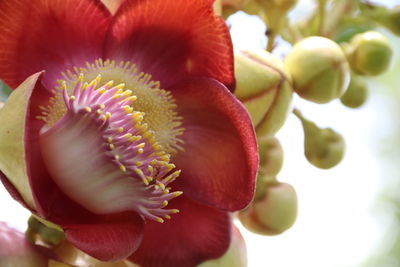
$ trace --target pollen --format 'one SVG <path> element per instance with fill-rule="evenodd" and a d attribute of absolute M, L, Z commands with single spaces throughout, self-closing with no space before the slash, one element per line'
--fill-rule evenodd
<path fill-rule="evenodd" d="M 68 181 L 56 178 L 56 183 L 62 188 L 76 188 L 75 192 L 70 193 L 70 197 L 92 212 L 102 214 L 130 210 L 134 210 L 146 218 L 163 223 L 163 218 L 170 219 L 170 215 L 179 212 L 175 209 L 165 209 L 170 200 L 181 195 L 182 191 L 170 192 L 168 185 L 176 180 L 180 173 L 170 161 L 172 155 L 183 149 L 184 143 L 180 138 L 185 129 L 181 127 L 183 118 L 178 115 L 174 98 L 169 92 L 159 88 L 161 83 L 151 80 L 151 75 L 138 71 L 135 65 L 128 62 L 119 62 L 98 60 L 93 64 L 86 63 L 86 67 L 63 73 L 64 80 L 60 80 L 46 106 L 41 106 L 42 114 L 37 118 L 45 122 L 45 126 L 41 129 L 42 142 L 48 151 L 64 151 L 59 149 L 53 149 L 53 141 L 69 131 L 65 136 L 73 136 L 72 132 L 76 133 L 76 139 L 81 134 L 95 139 L 88 142 L 79 142 L 81 150 L 86 153 L 74 153 L 84 161 L 87 152 L 104 153 L 100 156 L 92 157 L 91 162 L 98 158 L 102 161 L 92 163 L 97 168 L 91 172 L 77 167 L 76 181 L 80 183 L 84 181 L 87 188 L 91 183 L 105 191 L 114 184 L 121 184 L 118 190 L 111 189 L 107 196 L 113 196 L 120 191 L 125 195 L 120 197 L 125 201 L 104 201 L 105 205 L 97 205 L 95 196 L 87 197 L 87 192 L 79 194 L 79 185 L 70 185 L 76 180 Z M 49 169 L 58 169 L 57 165 L 64 166 L 63 158 L 59 161 L 50 155 L 47 160 L 52 163 Z M 87 129 L 98 132 L 86 134 Z M 109 166 L 114 166 L 116 170 L 110 171 Z M 89 147 L 96 143 L 98 147 Z M 64 146 L 64 142 L 56 145 Z M 59 175 L 55 171 L 53 176 Z M 103 177 L 99 173 L 107 175 Z"/>

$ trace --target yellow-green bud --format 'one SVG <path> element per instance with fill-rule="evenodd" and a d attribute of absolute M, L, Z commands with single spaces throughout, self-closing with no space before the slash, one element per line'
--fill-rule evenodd
<path fill-rule="evenodd" d="M 297 196 L 295 190 L 291 185 L 284 183 L 277 183 L 269 186 L 264 196 L 261 200 L 254 202 L 246 209 L 240 212 L 239 213 L 239 218 L 245 228 L 252 232 L 263 235 L 275 235 L 283 233 L 293 225 L 297 216 Z"/>
<path fill-rule="evenodd" d="M 207 261 L 197 266 L 199 267 L 247 267 L 247 252 L 245 242 L 239 230 L 234 226 L 232 226 L 231 237 L 231 242 L 229 247 L 226 253 L 220 258 L 212 260 Z"/>
<path fill-rule="evenodd" d="M 343 137 L 330 128 L 321 129 L 312 122 L 301 117 L 304 133 L 304 152 L 305 156 L 310 163 L 315 166 L 322 169 L 327 169 L 331 168 L 335 166 L 343 159 L 345 148 L 345 143 Z"/>
<path fill-rule="evenodd" d="M 279 59 L 264 50 L 261 49 L 256 51 L 249 51 L 235 52 L 235 74 L 237 82 L 235 93 L 236 97 L 243 103 L 248 110 L 252 118 L 256 131 L 258 137 L 273 135 L 279 130 L 284 123 L 291 107 L 292 95 L 292 89 L 290 83 L 290 77 L 283 64 Z"/>
<path fill-rule="evenodd" d="M 358 34 L 353 37 L 349 46 L 347 46 L 346 52 L 351 66 L 353 70 L 359 74 L 364 75 L 368 75 L 372 76 L 381 74 L 389 67 L 393 52 L 389 40 L 385 36 L 378 32 L 374 31 L 368 31 L 363 33 Z"/>
<path fill-rule="evenodd" d="M 297 93 L 303 98 L 316 103 L 326 103 L 334 99 L 342 96 L 348 86 L 350 78 L 350 73 L 348 64 L 345 56 L 340 46 L 328 38 L 313 36 L 304 39 L 295 44 L 285 60 L 285 64 L 292 77 L 294 90 Z"/>
<path fill-rule="evenodd" d="M 268 137 L 260 138 L 258 139 L 259 153 L 260 171 L 267 175 L 272 176 L 276 176 L 280 171 L 282 167 L 283 163 L 283 150 L 281 145 L 278 139 L 274 137 L 270 136 Z"/>
<path fill-rule="evenodd" d="M 362 77 L 359 76 L 355 74 L 351 74 L 351 80 L 348 88 L 345 93 L 340 99 L 343 105 L 344 105 L 351 108 L 357 108 L 363 105 L 366 101 L 368 97 L 368 89 L 367 84 Z"/>

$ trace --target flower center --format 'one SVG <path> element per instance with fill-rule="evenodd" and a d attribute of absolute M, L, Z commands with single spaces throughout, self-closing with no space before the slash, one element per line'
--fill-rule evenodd
<path fill-rule="evenodd" d="M 39 118 L 46 122 L 40 133 L 40 146 L 45 163 L 53 179 L 66 195 L 90 211 L 97 214 L 105 214 L 131 210 L 135 210 L 145 217 L 163 223 L 162 217 L 170 219 L 170 215 L 179 211 L 175 209 L 164 209 L 169 200 L 180 195 L 181 191 L 171 192 L 168 185 L 179 176 L 180 170 L 173 171 L 176 166 L 170 162 L 171 154 L 180 152 L 183 143 L 178 137 L 185 131 L 181 126 L 182 118 L 177 115 L 175 101 L 170 93 L 159 88 L 159 82 L 152 81 L 149 74 L 139 73 L 134 65 L 128 62 L 116 63 L 112 61 L 97 60 L 94 64 L 87 64 L 87 68 L 76 69 L 63 74 L 65 80 L 59 81 L 60 85 L 53 91 L 54 95 L 49 101 L 49 106 L 42 107 L 43 113 Z"/>

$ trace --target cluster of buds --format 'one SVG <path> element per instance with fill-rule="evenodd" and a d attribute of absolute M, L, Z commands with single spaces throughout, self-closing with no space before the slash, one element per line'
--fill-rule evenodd
<path fill-rule="evenodd" d="M 368 88 L 364 77 L 381 75 L 389 68 L 393 53 L 388 37 L 375 30 L 376 26 L 384 26 L 396 35 L 400 35 L 400 5 L 391 9 L 355 0 L 316 0 L 316 8 L 309 18 L 294 22 L 289 19 L 287 14 L 298 2 L 293 0 L 222 0 L 216 2 L 216 9 L 225 18 L 239 10 L 251 15 L 257 15 L 267 26 L 266 36 L 268 40 L 267 47 L 263 49 L 246 51 L 235 51 L 235 74 L 237 81 L 235 95 L 247 108 L 252 118 L 257 135 L 260 162 L 255 196 L 253 202 L 245 209 L 237 214 L 243 226 L 252 232 L 263 235 L 274 235 L 282 233 L 291 227 L 295 222 L 297 213 L 297 198 L 295 190 L 291 185 L 278 181 L 277 177 L 283 165 L 283 149 L 275 135 L 284 123 L 290 111 L 299 118 L 303 127 L 304 139 L 304 157 L 315 167 L 325 169 L 333 168 L 343 160 L 345 149 L 345 139 L 332 128 L 320 128 L 313 122 L 303 116 L 299 107 L 293 108 L 292 95 L 297 94 L 300 98 L 319 104 L 325 104 L 335 100 L 350 108 L 357 108 L 363 105 L 368 97 Z M 277 45 L 275 37 L 281 37 L 292 44 L 292 48 L 282 59 L 273 54 L 273 50 Z M 362 27 L 354 22 L 371 20 L 367 27 Z"/>

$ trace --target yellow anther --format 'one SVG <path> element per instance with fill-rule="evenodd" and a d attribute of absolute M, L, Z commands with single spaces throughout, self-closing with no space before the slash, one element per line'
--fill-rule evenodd
<path fill-rule="evenodd" d="M 143 165 L 143 162 L 139 161 L 136 161 L 135 163 L 136 167 L 137 165 L 138 167 Z"/>
<path fill-rule="evenodd" d="M 127 133 L 122 136 L 122 137 L 129 140 L 132 136 L 132 134 L 131 133 Z M 123 132 L 123 129 L 122 127 L 121 127 L 116 130 L 119 132 Z M 119 129 L 122 129 L 121 131 L 117 130 Z"/>
<path fill-rule="evenodd" d="M 106 118 L 111 118 L 111 113 L 110 112 L 106 112 L 105 114 Z"/>
<path fill-rule="evenodd" d="M 108 137 L 107 140 L 109 143 L 112 143 L 113 140 L 112 137 Z"/>
<path fill-rule="evenodd" d="M 120 159 L 120 156 L 118 155 L 114 155 L 115 160 L 119 161 L 118 160 Z"/>
<path fill-rule="evenodd" d="M 150 165 L 154 165 L 157 164 L 158 161 L 156 160 L 152 160 L 151 162 L 150 160 Z"/>
<path fill-rule="evenodd" d="M 171 210 L 170 210 L 172 214 L 180 213 L 179 212 L 179 210 L 177 209 L 173 209 Z"/>
<path fill-rule="evenodd" d="M 164 223 L 164 220 L 162 218 L 158 217 L 157 216 L 155 220 L 160 223 Z"/>
<path fill-rule="evenodd" d="M 82 73 L 80 73 L 78 78 L 78 82 L 82 82 L 84 78 L 84 74 Z"/>
<path fill-rule="evenodd" d="M 73 95 L 69 97 L 69 100 L 72 101 L 76 100 L 76 97 Z"/>
<path fill-rule="evenodd" d="M 169 194 L 170 190 L 168 188 L 164 190 L 163 193 L 164 194 Z"/>
<path fill-rule="evenodd" d="M 86 82 L 85 82 L 82 87 L 82 90 L 85 90 L 88 86 L 89 84 Z"/>
<path fill-rule="evenodd" d="M 141 154 L 145 151 L 141 148 L 136 151 L 140 154 Z"/>
<path fill-rule="evenodd" d="M 124 105 L 122 108 L 124 109 L 127 114 L 128 112 L 128 114 L 133 112 L 133 108 L 128 105 Z"/>
<path fill-rule="evenodd" d="M 110 150 L 114 150 L 115 149 L 115 145 L 113 144 L 109 144 L 109 146 Z"/>
<path fill-rule="evenodd" d="M 98 91 L 98 93 L 103 94 L 107 92 L 108 91 L 104 88 L 100 88 L 96 91 Z"/>
<path fill-rule="evenodd" d="M 125 130 L 124 129 L 123 127 L 119 127 L 118 129 L 117 127 L 117 132 L 120 133 L 121 133 Z"/>
<path fill-rule="evenodd" d="M 125 90 L 123 93 L 124 96 L 129 97 L 133 92 L 130 90 Z"/>
<path fill-rule="evenodd" d="M 64 81 L 62 81 L 61 84 L 61 88 L 62 90 L 66 90 L 67 88 L 66 82 Z"/>
<path fill-rule="evenodd" d="M 157 184 L 159 187 L 160 188 L 163 190 L 167 189 L 166 188 L 164 184 L 160 182 L 160 183 Z"/>
<path fill-rule="evenodd" d="M 127 98 L 125 99 L 127 100 L 133 102 L 137 100 L 137 96 L 131 96 Z"/>
<path fill-rule="evenodd" d="M 174 197 L 177 197 L 183 194 L 183 192 L 181 191 L 175 191 L 177 192 L 173 192 Z"/>
<path fill-rule="evenodd" d="M 96 83 L 99 84 L 101 80 L 101 73 L 100 75 L 99 73 L 95 79 Z"/>
<path fill-rule="evenodd" d="M 126 172 L 126 167 L 125 166 L 121 164 L 122 165 L 119 165 L 121 171 Z"/>
<path fill-rule="evenodd" d="M 169 221 L 171 218 L 171 216 L 166 214 L 165 216 L 164 214 L 164 218 L 168 219 Z"/>
<path fill-rule="evenodd" d="M 138 175 L 143 176 L 143 174 L 142 170 L 136 168 L 135 171 Z"/>
<path fill-rule="evenodd" d="M 154 169 L 151 165 L 148 165 L 147 170 L 150 172 L 148 173 L 152 173 Z"/>
<path fill-rule="evenodd" d="M 144 148 L 145 147 L 145 143 L 143 142 L 139 144 L 135 147 L 138 148 Z"/>
<path fill-rule="evenodd" d="M 146 176 L 147 181 L 149 182 L 153 181 L 153 177 L 149 176 Z"/>
<path fill-rule="evenodd" d="M 145 178 L 147 177 L 142 177 L 143 184 L 144 183 L 147 187 L 149 185 L 149 181 Z"/>
<path fill-rule="evenodd" d="M 114 82 L 115 81 L 111 80 L 109 81 L 103 86 L 109 89 L 110 88 L 113 86 Z"/>
<path fill-rule="evenodd" d="M 89 113 L 92 111 L 91 107 L 87 106 L 86 108 L 85 106 L 85 111 Z"/>
<path fill-rule="evenodd" d="M 125 87 L 125 83 L 121 83 L 115 86 L 115 87 L 118 91 L 118 93 L 122 93 L 122 89 Z"/>
<path fill-rule="evenodd" d="M 99 115 L 101 115 L 104 111 L 100 109 L 97 109 L 96 113 Z"/>
<path fill-rule="evenodd" d="M 162 204 L 162 208 L 166 207 L 168 205 L 168 201 L 166 200 L 164 200 Z"/>
<path fill-rule="evenodd" d="M 103 108 L 104 110 L 105 106 L 104 104 L 100 104 L 99 106 L 102 110 Z"/>

